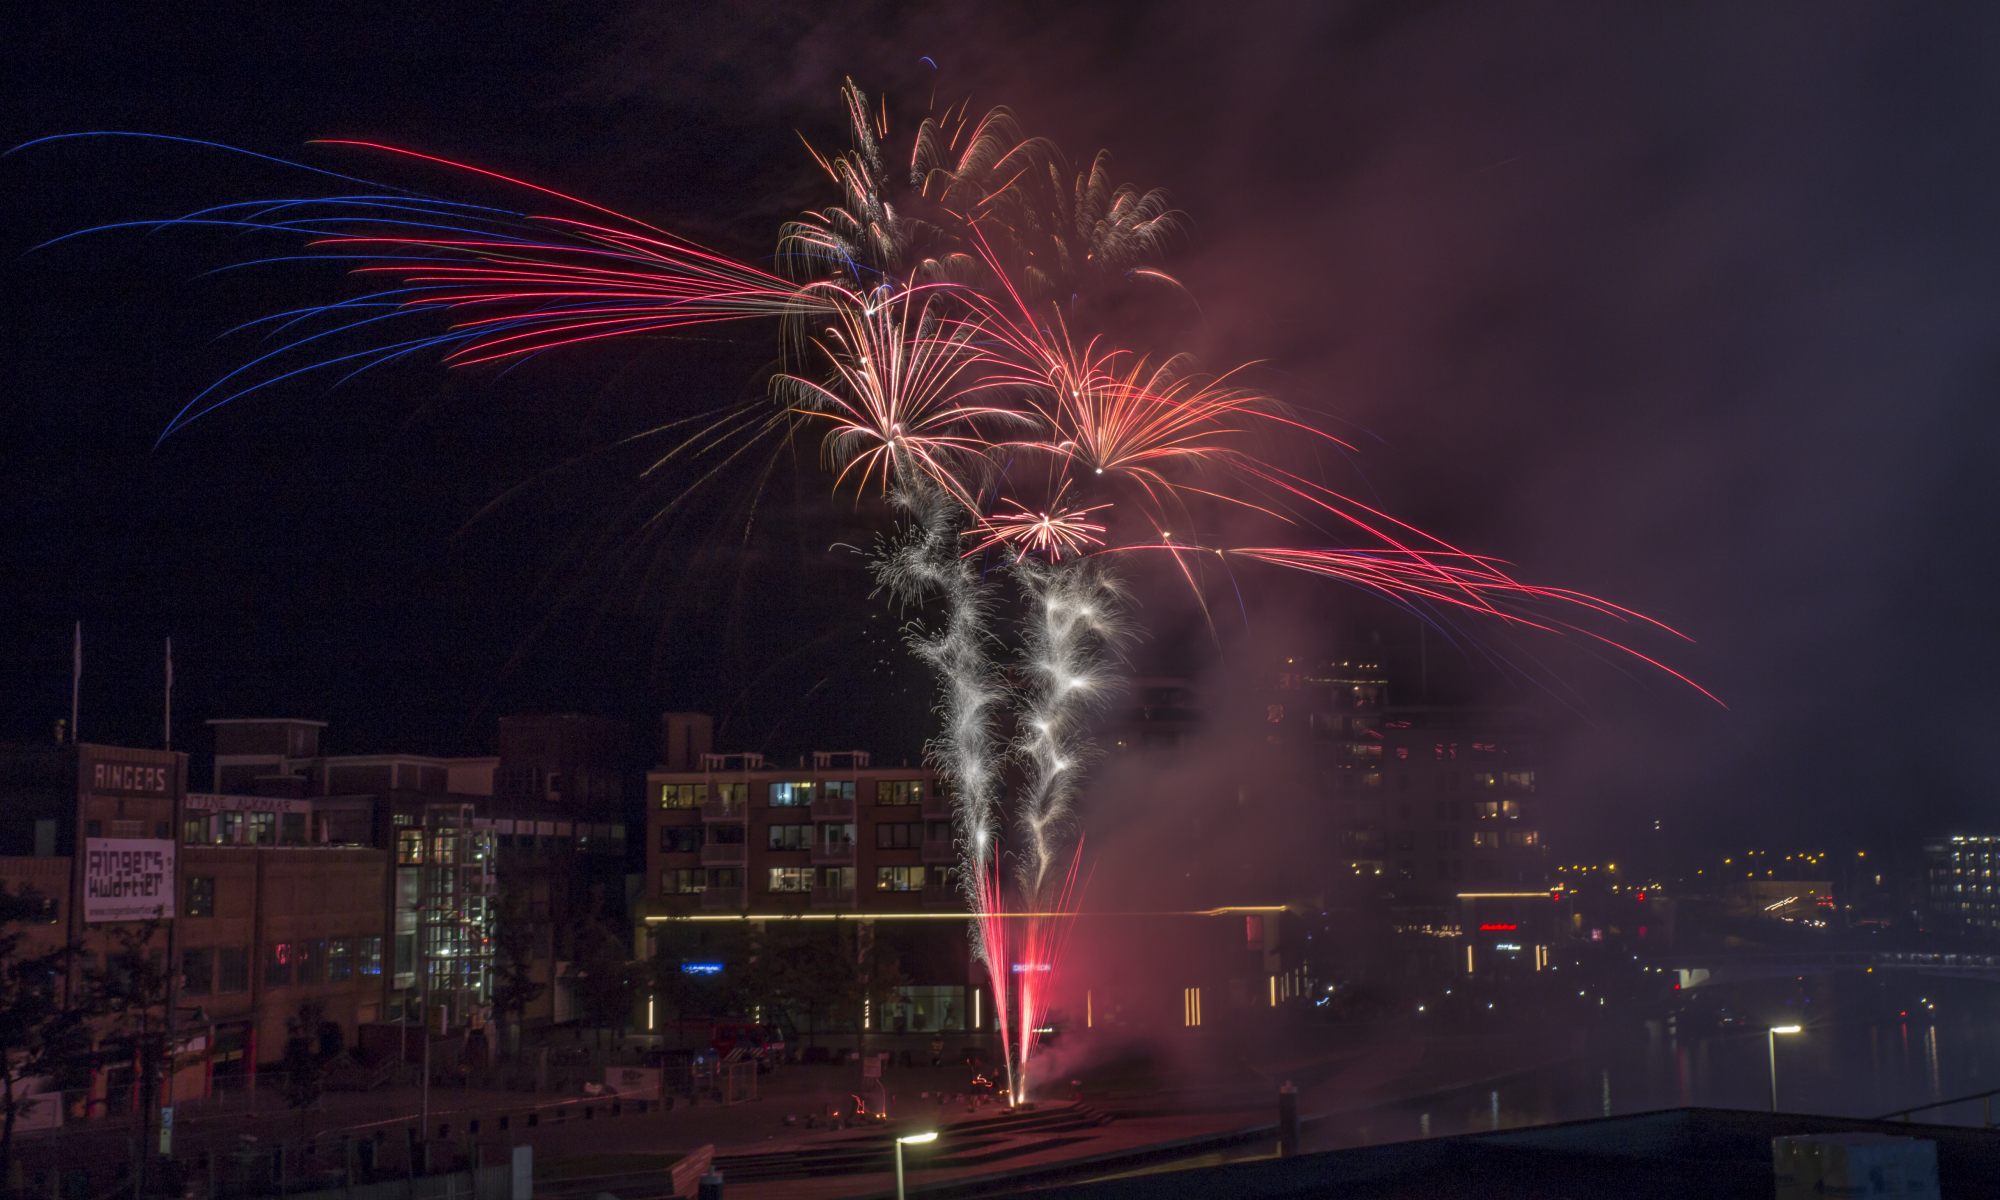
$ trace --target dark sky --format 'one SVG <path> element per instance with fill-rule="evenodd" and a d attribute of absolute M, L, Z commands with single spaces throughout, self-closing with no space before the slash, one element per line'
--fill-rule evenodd
<path fill-rule="evenodd" d="M 1187 334 L 1210 361 L 1260 360 L 1292 398 L 1337 415 L 1360 447 L 1361 488 L 1446 539 L 1509 559 L 1522 577 L 1603 595 L 1671 622 L 1696 640 L 1670 659 L 1730 703 L 1726 713 L 1658 674 L 1605 671 L 1566 647 L 1500 640 L 1576 695 L 1565 776 L 1592 839 L 1662 819 L 1676 840 L 1833 847 L 1904 831 L 1993 825 L 1995 385 L 2000 385 L 2000 14 L 1977 6 L 1382 4 L 1092 6 L 955 4 L 557 5 L 495 3 L 169 10 L 83 4 L 8 11 L 0 142 L 102 128 L 177 134 L 353 169 L 370 164 L 303 147 L 314 136 L 363 136 L 472 160 L 612 205 L 744 254 L 764 253 L 777 223 L 822 196 L 794 131 L 837 145 L 842 75 L 916 113 L 930 96 L 1007 104 L 1074 154 L 1112 148 L 1122 177 L 1168 188 L 1192 220 L 1175 268 L 1202 305 Z M 334 751 L 480 751 L 499 712 L 578 708 L 635 720 L 681 705 L 730 713 L 728 741 L 782 751 L 866 741 L 892 757 L 915 751 L 927 697 L 848 543 L 866 545 L 877 515 L 821 501 L 810 460 L 775 473 L 746 546 L 742 500 L 719 499 L 649 558 L 593 542 L 641 494 L 635 453 L 595 453 L 623 432 L 745 394 L 769 351 L 751 336 L 601 349 L 491 380 L 416 362 L 334 390 L 315 382 L 261 393 L 154 445 L 172 414 L 254 344 L 216 336 L 246 317 L 338 293 L 340 277 L 307 269 L 204 276 L 241 253 L 214 237 L 109 235 L 27 255 L 32 244 L 73 229 L 296 186 L 213 153 L 91 141 L 30 150 L 1 161 L 11 367 L 4 428 L 0 738 L 42 738 L 68 704 L 68 622 L 81 615 L 90 641 L 85 736 L 150 745 L 157 736 L 158 639 L 176 637 L 182 729 L 210 715 L 300 715 L 331 720 Z M 1396 619 L 1278 577 L 1254 581 L 1253 617 L 1349 632 Z M 521 499 L 467 527 L 486 502 L 523 483 Z"/>

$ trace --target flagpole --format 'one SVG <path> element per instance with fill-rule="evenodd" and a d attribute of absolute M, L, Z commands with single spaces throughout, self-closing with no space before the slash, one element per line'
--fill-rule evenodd
<path fill-rule="evenodd" d="M 81 625 L 80 620 L 75 623 L 73 653 L 72 708 L 70 722 L 70 740 L 73 745 L 80 740 L 78 727 L 80 688 L 83 660 L 81 634 Z"/>

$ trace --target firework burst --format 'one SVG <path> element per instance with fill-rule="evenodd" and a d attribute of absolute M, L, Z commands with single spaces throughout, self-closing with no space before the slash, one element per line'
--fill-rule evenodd
<path fill-rule="evenodd" d="M 1049 141 L 1024 137 L 1005 108 L 971 120 L 964 105 L 918 124 L 905 173 L 888 167 L 889 114 L 850 83 L 843 91 L 853 143 L 845 153 L 812 153 L 840 196 L 780 229 L 775 275 L 576 197 L 473 167 L 370 143 L 335 143 L 421 162 L 528 195 L 554 213 L 443 200 L 318 170 L 344 184 L 338 195 L 223 205 L 164 223 L 281 235 L 319 259 L 346 262 L 370 290 L 346 300 L 280 313 L 255 325 L 278 342 L 191 400 L 167 432 L 236 397 L 312 371 L 356 372 L 420 352 L 461 367 L 519 360 L 582 343 L 653 336 L 723 321 L 771 321 L 786 365 L 770 386 L 779 407 L 756 419 L 733 413 L 690 429 L 656 468 L 697 457 L 732 461 L 731 442 L 811 428 L 836 471 L 835 487 L 886 492 L 903 517 L 874 560 L 877 583 L 902 603 L 940 602 L 942 620 L 909 626 L 910 648 L 939 678 L 939 731 L 928 754 L 951 793 L 974 946 L 990 971 L 1013 1097 L 1025 1096 L 1027 1063 L 1069 927 L 1060 920 L 1008 924 L 1008 911 L 1071 912 L 1082 875 L 1075 802 L 1094 753 L 1090 724 L 1115 690 L 1115 669 L 1130 634 L 1113 556 L 1165 552 L 1199 598 L 1202 563 L 1273 566 L 1338 581 L 1430 614 L 1453 612 L 1599 641 L 1660 665 L 1583 627 L 1583 619 L 1666 628 L 1609 601 L 1515 581 L 1494 560 L 1460 551 L 1273 459 L 1265 448 L 1280 441 L 1351 449 L 1233 372 L 1206 374 L 1185 354 L 1151 355 L 1071 330 L 1077 298 L 1173 283 L 1157 266 L 1180 226 L 1164 194 L 1114 182 L 1105 153 L 1074 171 Z M 1019 593 L 1017 683 L 1003 670 L 987 558 Z M 1199 532 L 1217 511 L 1278 530 L 1270 545 L 1207 545 Z"/>

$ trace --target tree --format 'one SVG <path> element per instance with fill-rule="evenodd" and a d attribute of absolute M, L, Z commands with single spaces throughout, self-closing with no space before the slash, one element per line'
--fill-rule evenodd
<path fill-rule="evenodd" d="M 629 1019 L 632 1005 L 642 985 L 641 968 L 632 961 L 624 940 L 600 924 L 592 923 L 578 931 L 572 976 L 575 994 L 587 1017 L 601 1028 L 613 1024 L 621 1029 Z"/>
<path fill-rule="evenodd" d="M 13 1140 L 17 1120 L 39 1104 L 60 1103 L 60 1099 L 31 1099 L 25 1094 L 29 1080 L 60 1076 L 89 1051 L 90 1037 L 87 1007 L 72 1002 L 64 985 L 77 949 L 68 942 L 38 955 L 20 953 L 29 935 L 21 926 L 42 921 L 54 909 L 48 901 L 25 890 L 13 895 L 0 888 L 0 1180 L 11 1179 Z"/>
<path fill-rule="evenodd" d="M 887 1013 L 899 990 L 910 982 L 901 967 L 900 959 L 877 941 L 872 926 L 858 925 L 841 933 L 836 951 L 828 961 L 831 986 L 856 1031 L 859 1044 L 865 1051 L 870 1012 Z"/>
<path fill-rule="evenodd" d="M 99 1061 L 132 1061 L 138 1085 L 141 1120 L 141 1157 L 135 1165 L 134 1195 L 142 1193 L 145 1146 L 150 1145 L 153 1114 L 158 1105 L 162 1069 L 170 1069 L 173 1056 L 168 1037 L 169 974 L 163 949 L 154 949 L 152 944 L 165 924 L 158 918 L 119 928 L 115 935 L 118 948 L 107 956 L 104 969 L 89 976 L 86 1016 L 107 1018 L 99 1040 Z"/>
<path fill-rule="evenodd" d="M 515 1030 L 515 1042 L 518 1050 L 520 1028 L 526 1007 L 541 996 L 547 985 L 534 979 L 532 960 L 539 927 L 531 921 L 529 907 L 518 885 L 505 887 L 499 898 L 493 933 L 494 950 L 492 996 L 494 1012 L 506 1026 Z"/>
<path fill-rule="evenodd" d="M 283 1066 L 286 1073 L 284 1092 L 288 1105 L 300 1111 L 301 1137 L 304 1133 L 305 1111 L 315 1104 L 323 1093 L 328 1055 L 326 1047 L 324 1009 L 320 1003 L 308 1001 L 302 1004 L 296 1016 L 287 1018 L 288 1036 L 283 1055 Z"/>

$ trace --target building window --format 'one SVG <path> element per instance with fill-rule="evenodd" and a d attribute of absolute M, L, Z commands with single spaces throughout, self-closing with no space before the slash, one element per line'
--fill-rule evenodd
<path fill-rule="evenodd" d="M 239 811 L 229 811 L 216 814 L 217 827 L 216 838 L 217 843 L 231 845 L 242 844 L 244 840 L 244 814 Z"/>
<path fill-rule="evenodd" d="M 807 824 L 787 824 L 768 826 L 768 849 L 773 850 L 785 850 L 794 851 L 810 849 L 813 838 L 814 826 Z"/>
<path fill-rule="evenodd" d="M 397 863 L 407 865 L 423 863 L 424 833 L 418 829 L 404 829 L 397 832 Z"/>
<path fill-rule="evenodd" d="M 923 826 L 919 823 L 883 823 L 876 826 L 876 847 L 880 849 L 921 849 Z"/>
<path fill-rule="evenodd" d="M 944 865 L 932 865 L 927 868 L 927 886 L 940 887 L 952 885 L 955 868 Z"/>
<path fill-rule="evenodd" d="M 832 890 L 842 895 L 849 895 L 854 891 L 856 884 L 856 869 L 852 867 L 822 867 L 815 870 L 815 887 Z"/>
<path fill-rule="evenodd" d="M 698 825 L 676 825 L 672 826 L 661 826 L 659 831 L 660 851 L 667 853 L 697 853 L 705 843 L 705 828 Z"/>
<path fill-rule="evenodd" d="M 1360 774 L 1361 783 L 1364 788 L 1379 789 L 1382 783 L 1382 774 L 1378 771 L 1371 771 Z"/>
<path fill-rule="evenodd" d="M 1492 772 L 1472 772 L 1469 777 L 1471 786 L 1475 789 L 1496 787 L 1497 779 L 1496 774 Z"/>
<path fill-rule="evenodd" d="M 277 814 L 269 812 L 252 812 L 247 814 L 248 840 L 250 844 L 267 846 L 276 844 L 277 822 Z"/>
<path fill-rule="evenodd" d="M 241 947 L 222 947 L 217 952 L 217 973 L 216 992 L 222 994 L 247 991 L 249 987 L 249 956 L 247 950 Z"/>
<path fill-rule="evenodd" d="M 288 943 L 274 943 L 267 947 L 263 980 L 265 988 L 287 986 L 292 983 L 296 953 L 295 945 Z"/>
<path fill-rule="evenodd" d="M 199 845 L 208 844 L 210 837 L 210 821 L 206 816 L 186 818 L 183 823 L 183 843 L 189 845 Z"/>
<path fill-rule="evenodd" d="M 770 807 L 807 807 L 812 803 L 814 783 L 808 782 L 774 782 L 769 785 L 768 794 Z"/>
<path fill-rule="evenodd" d="M 325 964 L 326 944 L 320 941 L 292 942 L 295 962 L 295 982 L 299 985 L 316 985 L 325 981 Z"/>
<path fill-rule="evenodd" d="M 354 943 L 352 939 L 336 939 L 327 943 L 325 979 L 329 983 L 342 983 L 350 981 L 354 974 Z"/>
<path fill-rule="evenodd" d="M 699 808 L 706 802 L 708 789 L 706 783 L 667 783 L 662 786 L 660 807 L 664 809 L 686 809 Z"/>
<path fill-rule="evenodd" d="M 431 841 L 432 862 L 443 865 L 456 865 L 457 859 L 458 837 L 453 834 L 436 834 Z"/>
<path fill-rule="evenodd" d="M 853 846 L 856 842 L 856 826 L 851 823 L 821 825 L 823 843 L 830 848 Z"/>
<path fill-rule="evenodd" d="M 358 973 L 363 976 L 378 977 L 382 972 L 382 938 L 378 936 L 370 936 L 358 939 L 356 957 Z"/>
<path fill-rule="evenodd" d="M 810 867 L 771 867 L 768 873 L 768 891 L 775 893 L 799 893 L 809 891 L 813 885 L 814 869 Z"/>
<path fill-rule="evenodd" d="M 820 785 L 822 798 L 829 800 L 844 800 L 851 801 L 856 799 L 856 784 L 852 781 L 827 781 Z"/>
<path fill-rule="evenodd" d="M 710 868 L 707 887 L 720 890 L 730 890 L 742 888 L 744 884 L 743 868 L 729 867 L 731 868 Z"/>
<path fill-rule="evenodd" d="M 706 872 L 698 868 L 669 868 L 662 871 L 661 894 L 691 894 L 703 891 L 706 885 Z"/>
<path fill-rule="evenodd" d="M 1472 835 L 1473 847 L 1485 849 L 1497 848 L 1500 844 L 1500 831 L 1475 831 Z"/>
<path fill-rule="evenodd" d="M 938 842 L 952 839 L 952 822 L 948 820 L 934 820 L 926 823 L 924 835 L 926 840 Z"/>
<path fill-rule="evenodd" d="M 923 887 L 925 875 L 924 868 L 920 866 L 878 866 L 876 873 L 876 887 L 878 891 L 918 891 Z"/>
<path fill-rule="evenodd" d="M 1533 791 L 1535 783 L 1535 773 L 1531 771 L 1514 771 L 1512 772 L 1502 772 L 1500 777 L 1502 786 L 1509 790 Z"/>
<path fill-rule="evenodd" d="M 307 822 L 308 813 L 287 813 L 282 815 L 281 828 L 281 838 L 284 844 L 299 845 L 308 843 Z"/>
<path fill-rule="evenodd" d="M 716 786 L 718 801 L 730 809 L 739 809 L 748 803 L 749 785 L 741 782 L 721 783 Z"/>
<path fill-rule="evenodd" d="M 1508 846 L 1531 847 L 1538 844 L 1537 833 L 1533 831 L 1519 830 L 1510 830 L 1506 832 L 1505 841 Z"/>
<path fill-rule="evenodd" d="M 210 917 L 214 916 L 215 890 L 215 879 L 211 877 L 189 877 L 186 882 L 187 890 L 184 915 L 188 917 Z"/>
<path fill-rule="evenodd" d="M 181 989 L 183 996 L 206 996 L 212 994 L 214 987 L 215 951 L 211 948 L 187 949 L 182 952 Z"/>
<path fill-rule="evenodd" d="M 878 781 L 876 796 L 876 804 L 887 806 L 911 806 L 921 804 L 923 781 L 911 780 L 902 780 L 890 781 Z"/>

